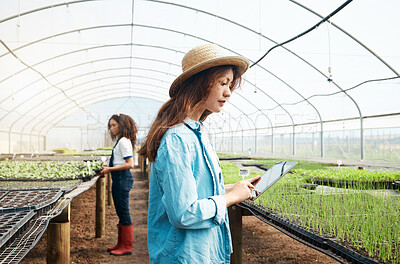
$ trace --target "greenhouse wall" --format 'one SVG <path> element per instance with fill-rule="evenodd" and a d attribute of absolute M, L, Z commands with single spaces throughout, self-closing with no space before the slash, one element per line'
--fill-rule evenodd
<path fill-rule="evenodd" d="M 383 129 L 368 129 L 364 131 L 365 143 L 364 142 L 365 156 L 365 160 L 380 160 L 392 162 L 400 162 L 400 128 L 385 128 Z"/>
<path fill-rule="evenodd" d="M 28 134 L 14 133 L 16 132 L 8 133 L 10 132 L 0 131 L 0 153 L 33 153 L 42 152 L 46 150 L 45 140 L 45 136 L 40 136 Z"/>
<path fill-rule="evenodd" d="M 255 136 L 255 131 L 245 133 L 240 137 L 237 132 L 232 138 L 232 133 L 218 134 L 213 136 L 213 142 L 217 152 L 248 155 L 249 154 L 256 154 L 260 156 L 295 156 L 301 158 L 322 158 L 344 160 L 365 160 L 369 161 L 399 163 L 400 161 L 400 127 L 395 127 L 391 128 L 372 128 L 363 130 L 363 147 L 361 147 L 361 129 L 353 129 L 329 131 L 322 131 L 323 141 L 321 144 L 321 132 L 302 132 L 294 134 L 292 133 L 284 133 L 269 135 L 260 130 Z"/>

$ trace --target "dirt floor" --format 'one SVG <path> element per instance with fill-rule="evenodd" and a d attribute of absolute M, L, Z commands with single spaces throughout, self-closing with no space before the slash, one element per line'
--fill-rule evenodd
<path fill-rule="evenodd" d="M 131 194 L 131 212 L 134 228 L 134 235 L 133 254 L 129 256 L 122 256 L 118 257 L 109 255 L 106 248 L 115 244 L 117 238 L 116 225 L 118 220 L 113 206 L 107 206 L 106 213 L 106 235 L 102 238 L 95 238 L 95 204 L 96 190 L 94 186 L 71 201 L 71 224 L 70 257 L 73 264 L 88 263 L 92 264 L 99 263 L 137 264 L 149 263 L 147 248 L 147 204 L 148 194 L 147 181 L 135 168 L 134 173 L 135 181 L 133 190 Z M 287 264 L 316 263 L 324 263 L 328 264 L 339 263 L 332 258 L 302 244 L 252 216 L 245 216 L 243 220 L 243 250 L 242 259 L 244 264 L 267 263 Z M 46 240 L 47 234 L 45 233 L 37 244 L 25 257 L 20 263 L 27 264 L 33 264 L 46 263 Z"/>

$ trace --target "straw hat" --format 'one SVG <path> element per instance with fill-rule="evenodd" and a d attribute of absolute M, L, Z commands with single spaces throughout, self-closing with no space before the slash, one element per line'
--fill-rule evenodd
<path fill-rule="evenodd" d="M 219 46 L 215 44 L 205 44 L 196 47 L 187 52 L 182 61 L 182 69 L 183 73 L 175 79 L 170 88 L 169 93 L 170 97 L 172 97 L 180 87 L 183 82 L 195 74 L 212 67 L 226 65 L 233 65 L 238 67 L 239 73 L 241 75 L 248 69 L 249 65 L 249 61 L 245 57 L 237 56 L 233 56 L 226 53 L 226 51 Z"/>

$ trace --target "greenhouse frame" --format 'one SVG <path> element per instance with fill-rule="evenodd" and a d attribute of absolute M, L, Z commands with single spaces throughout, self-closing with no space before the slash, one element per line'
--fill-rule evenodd
<path fill-rule="evenodd" d="M 253 263 L 313 263 L 400 264 L 400 54 L 400 1 L 306 0 L 230 0 L 62 0 L 1 0 L 0 8 L 0 263 L 116 263 L 128 263 L 156 263 L 155 258 L 162 256 L 174 263 L 171 257 L 194 260 L 197 254 L 211 263 Z M 185 68 L 188 64 L 187 54 L 200 47 L 212 49 L 216 57 L 196 68 Z M 171 252 L 169 243 L 182 246 L 182 251 Z M 219 58 L 221 50 L 232 58 Z M 115 247 L 105 247 L 112 242 L 118 241 Z M 177 82 L 182 88 L 171 91 Z M 171 108 L 164 107 L 171 101 L 175 103 Z"/>
<path fill-rule="evenodd" d="M 105 146 L 105 120 L 114 112 L 125 111 L 137 119 L 143 138 L 159 106 L 167 100 L 169 84 L 180 72 L 180 60 L 191 47 L 204 43 L 216 43 L 234 54 L 245 56 L 253 63 L 272 47 L 300 34 L 317 23 L 340 5 L 340 1 L 302 3 L 297 1 L 267 2 L 254 0 L 241 9 L 241 2 L 206 2 L 196 3 L 156 1 L 48 1 L 3 1 L 1 11 L 0 85 L 1 89 L 0 138 L 2 153 L 29 153 L 50 151 L 56 147 L 69 147 L 81 150 Z M 371 0 L 349 4 L 329 20 L 307 34 L 275 49 L 248 71 L 241 89 L 235 93 L 223 113 L 210 117 L 206 123 L 217 151 L 269 156 L 289 156 L 391 162 L 398 162 L 400 155 L 399 109 L 396 103 L 399 93 L 399 55 L 396 34 L 389 34 L 391 28 L 396 29 L 399 23 L 394 12 L 397 2 L 389 1 L 371 10 Z M 71 140 L 60 142 L 63 133 L 71 135 Z M 382 20 L 370 19 L 370 15 L 386 17 Z M 170 19 L 179 13 L 180 19 Z M 111 109 L 113 99 L 115 107 Z"/>

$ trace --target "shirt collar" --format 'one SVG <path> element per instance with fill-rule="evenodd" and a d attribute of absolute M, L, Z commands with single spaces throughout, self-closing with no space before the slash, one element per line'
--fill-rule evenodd
<path fill-rule="evenodd" d="M 186 118 L 183 122 L 187 124 L 188 126 L 194 130 L 196 130 L 200 131 L 200 130 L 203 125 L 204 124 L 200 121 L 196 121 L 189 118 Z"/>

